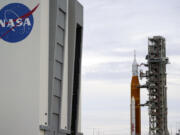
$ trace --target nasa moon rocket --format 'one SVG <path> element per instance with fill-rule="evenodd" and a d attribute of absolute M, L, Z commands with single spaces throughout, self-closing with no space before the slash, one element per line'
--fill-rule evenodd
<path fill-rule="evenodd" d="M 132 72 L 131 89 L 131 101 L 130 101 L 131 103 L 130 108 L 131 112 L 130 114 L 131 116 L 130 115 L 131 125 L 131 135 L 141 135 L 141 118 L 140 101 L 140 90 L 139 86 L 138 69 L 138 65 L 136 59 L 136 54 L 134 51 L 134 60 L 132 66 Z"/>

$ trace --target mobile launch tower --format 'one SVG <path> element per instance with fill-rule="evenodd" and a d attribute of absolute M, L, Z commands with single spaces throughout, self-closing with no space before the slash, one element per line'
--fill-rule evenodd
<path fill-rule="evenodd" d="M 146 73 L 141 72 L 139 77 L 146 77 L 147 79 L 146 85 L 141 86 L 143 89 L 143 87 L 148 89 L 149 95 L 149 100 L 146 104 L 149 108 L 149 135 L 169 135 L 167 124 L 167 96 L 166 77 L 166 64 L 168 64 L 168 58 L 166 57 L 166 53 L 165 38 L 164 38 L 160 36 L 154 36 L 153 38 L 149 38 L 148 41 L 148 55 L 146 56 L 147 62 L 147 64 L 143 64 L 148 67 L 148 71 L 146 71 Z"/>

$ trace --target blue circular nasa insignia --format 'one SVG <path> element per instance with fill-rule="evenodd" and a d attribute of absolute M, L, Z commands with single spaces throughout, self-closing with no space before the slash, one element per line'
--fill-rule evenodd
<path fill-rule="evenodd" d="M 7 5 L 0 10 L 0 38 L 7 42 L 14 43 L 24 40 L 31 32 L 34 24 L 34 19 L 32 13 L 32 12 L 28 7 L 23 4 L 17 3 L 12 3 Z"/>

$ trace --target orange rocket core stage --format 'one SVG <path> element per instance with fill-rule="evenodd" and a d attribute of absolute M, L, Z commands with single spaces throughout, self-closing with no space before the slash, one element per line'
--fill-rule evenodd
<path fill-rule="evenodd" d="M 140 88 L 138 88 L 139 84 L 139 81 L 138 76 L 132 76 L 131 85 L 131 100 L 134 96 L 135 102 L 135 119 L 136 131 L 136 135 L 141 135 L 141 115 L 140 100 Z"/>

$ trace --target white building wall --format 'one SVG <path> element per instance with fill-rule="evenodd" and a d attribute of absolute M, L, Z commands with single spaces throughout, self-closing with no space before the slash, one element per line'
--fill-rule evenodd
<path fill-rule="evenodd" d="M 41 12 L 40 17 L 41 15 L 40 26 L 40 89 L 39 93 L 40 97 L 39 98 L 40 102 L 39 113 L 39 125 L 43 125 L 47 126 L 48 124 L 48 83 L 49 79 L 48 81 L 49 61 L 49 0 L 41 0 Z"/>
<path fill-rule="evenodd" d="M 26 5 L 31 11 L 36 5 L 40 4 L 38 8 L 33 12 L 34 24 L 31 33 L 23 40 L 15 43 L 11 43 L 0 39 L 0 59 L 1 63 L 0 74 L 0 104 L 1 108 L 0 113 L 0 135 L 44 135 L 39 129 L 39 124 L 45 125 L 47 122 L 47 116 L 44 115 L 48 110 L 48 46 L 48 34 L 49 24 L 48 13 L 49 11 L 48 0 L 5 0 L 0 0 L 0 13 L 4 6 L 13 3 L 20 3 Z M 18 31 L 23 33 L 23 30 L 26 31 L 26 27 L 22 28 L 22 29 Z M 13 31 L 17 31 L 15 27 Z"/>

